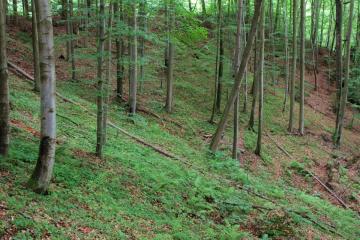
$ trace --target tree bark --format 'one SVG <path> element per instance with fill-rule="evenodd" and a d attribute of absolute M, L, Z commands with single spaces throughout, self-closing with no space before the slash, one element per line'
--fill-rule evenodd
<path fill-rule="evenodd" d="M 69 32 L 70 30 L 70 52 L 71 66 L 72 80 L 75 81 L 76 79 L 76 73 L 75 54 L 75 46 L 74 35 L 74 31 L 73 16 L 74 18 L 73 9 L 73 0 L 69 0 L 69 11 L 70 17 L 69 21 L 70 27 Z"/>
<path fill-rule="evenodd" d="M 130 75 L 129 78 L 130 82 L 129 107 L 129 111 L 130 115 L 134 115 L 136 113 L 137 95 L 137 15 L 136 2 L 132 2 L 130 8 L 130 16 L 129 20 L 130 20 L 129 24 L 132 29 L 132 33 L 130 33 L 130 39 L 129 37 L 130 45 L 130 60 L 129 71 Z"/>
<path fill-rule="evenodd" d="M 139 26 L 141 33 L 139 39 L 139 46 L 140 66 L 140 92 L 144 91 L 143 90 L 145 78 L 145 44 L 146 24 L 146 0 L 141 0 L 139 6 Z"/>
<path fill-rule="evenodd" d="M 9 101 L 9 94 L 8 77 L 7 56 L 6 49 L 7 45 L 6 28 L 6 23 L 5 6 L 4 1 L 0 0 L 0 156 L 7 156 L 9 147 L 9 116 L 10 112 Z"/>
<path fill-rule="evenodd" d="M 337 88 L 336 101 L 336 122 L 335 129 L 339 129 L 339 111 L 340 97 L 342 89 L 342 82 L 343 84 L 342 75 L 343 71 L 342 54 L 342 26 L 343 22 L 342 17 L 343 6 L 341 0 L 335 0 L 336 8 L 336 24 L 335 28 L 336 32 L 336 84 Z M 339 138 L 337 137 L 338 133 L 339 132 L 335 131 L 334 136 L 334 143 L 336 143 L 335 139 Z"/>
<path fill-rule="evenodd" d="M 104 92 L 103 69 L 104 51 L 105 45 L 105 4 L 104 0 L 100 0 L 99 15 L 98 45 L 97 70 L 97 81 L 98 79 L 97 88 L 97 133 L 96 154 L 98 158 L 103 158 L 103 152 L 104 140 L 103 136 L 104 132 L 103 126 L 104 118 Z"/>
<path fill-rule="evenodd" d="M 235 83 L 232 89 L 225 107 L 221 120 L 218 125 L 217 129 L 213 137 L 210 145 L 210 149 L 214 152 L 217 150 L 223 133 L 225 129 L 229 114 L 237 96 L 244 76 L 246 67 L 250 54 L 254 40 L 258 23 L 260 18 L 260 10 L 263 4 L 263 0 L 257 0 L 256 3 L 255 10 L 248 39 L 242 58 L 241 64 L 240 65 L 239 70 L 236 76 Z"/>
<path fill-rule="evenodd" d="M 125 49 L 124 39 L 122 35 L 121 35 L 116 38 L 116 73 L 117 85 L 116 92 L 117 98 L 119 102 L 122 102 L 123 94 L 123 83 L 125 71 L 124 65 Z M 117 18 L 118 22 L 124 22 L 123 4 L 122 0 L 120 0 L 118 4 L 118 6 L 115 10 L 117 11 Z"/>
<path fill-rule="evenodd" d="M 294 119 L 294 115 L 295 95 L 295 90 L 296 72 L 297 52 L 297 0 L 293 0 L 293 12 L 292 16 L 293 22 L 293 30 L 292 35 L 293 33 L 292 42 L 292 65 L 290 83 L 290 101 L 289 118 L 289 122 L 288 131 L 291 133 L 293 131 Z"/>
<path fill-rule="evenodd" d="M 262 7 L 261 16 L 259 26 L 259 40 L 260 44 L 259 59 L 259 76 L 258 80 L 259 84 L 258 86 L 259 94 L 259 106 L 258 129 L 258 133 L 257 144 L 255 152 L 256 155 L 260 156 L 262 147 L 262 140 L 263 118 L 263 106 L 264 98 L 263 100 L 264 90 L 263 86 L 264 76 L 264 45 L 265 41 L 264 26 L 264 7 Z"/>
<path fill-rule="evenodd" d="M 174 69 L 174 58 L 175 50 L 174 41 L 173 30 L 175 26 L 175 5 L 174 0 L 171 0 L 170 5 L 170 10 L 169 15 L 170 19 L 169 24 L 169 31 L 170 39 L 168 49 L 169 53 L 168 58 L 167 79 L 167 88 L 166 103 L 165 108 L 168 113 L 172 113 L 173 103 L 173 83 L 174 79 L 173 75 Z"/>
<path fill-rule="evenodd" d="M 40 90 L 40 71 L 39 52 L 39 47 L 38 43 L 39 43 L 38 31 L 36 13 L 35 5 L 34 1 L 36 0 L 32 0 L 32 5 L 31 3 L 32 9 L 32 37 L 33 53 L 33 57 L 34 77 L 34 90 L 37 92 L 41 91 Z"/>
<path fill-rule="evenodd" d="M 56 136 L 56 88 L 55 61 L 54 51 L 53 30 L 51 8 L 51 3 L 46 0 L 35 0 L 35 4 L 39 35 L 39 53 L 40 61 L 41 83 L 40 91 L 41 103 L 41 137 L 38 160 L 34 171 L 29 182 L 29 187 L 37 193 L 46 194 L 51 180 L 55 158 Z"/>
<path fill-rule="evenodd" d="M 284 41 L 285 47 L 284 45 L 285 59 L 285 78 L 284 97 L 283 108 L 283 112 L 285 112 L 287 102 L 287 98 L 289 93 L 289 62 L 288 43 L 288 16 L 287 18 L 288 11 L 287 0 L 285 0 L 284 3 Z"/>
<path fill-rule="evenodd" d="M 300 84 L 299 88 L 300 92 L 300 99 L 299 120 L 299 131 L 300 135 L 304 135 L 304 96 L 305 98 L 304 89 L 304 84 L 305 64 L 305 20 L 306 14 L 305 16 L 306 9 L 306 5 L 305 0 L 301 0 L 301 18 L 300 29 L 301 27 L 300 34 Z"/>
<path fill-rule="evenodd" d="M 13 0 L 13 8 L 14 22 L 16 26 L 18 23 L 18 17 L 17 4 L 17 0 Z"/>
<path fill-rule="evenodd" d="M 335 130 L 334 141 L 336 146 L 340 146 L 342 138 L 342 129 L 343 129 L 345 113 L 347 100 L 348 90 L 349 77 L 350 65 L 351 43 L 352 26 L 354 7 L 354 0 L 351 0 L 350 3 L 349 16 L 348 27 L 346 36 L 345 63 L 344 62 L 345 73 L 344 80 L 341 87 L 341 92 L 339 110 L 339 116 L 338 125 L 337 125 Z"/>

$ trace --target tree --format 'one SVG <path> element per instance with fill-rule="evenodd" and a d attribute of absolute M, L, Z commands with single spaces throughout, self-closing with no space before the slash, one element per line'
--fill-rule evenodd
<path fill-rule="evenodd" d="M 352 24 L 354 8 L 354 0 L 351 0 L 350 3 L 349 16 L 348 27 L 346 35 L 346 48 L 345 52 L 346 54 L 344 66 L 345 70 L 345 74 L 343 83 L 340 85 L 342 86 L 339 107 L 339 116 L 338 125 L 337 125 L 335 130 L 334 141 L 336 146 L 340 146 L 342 137 L 342 132 L 344 121 L 345 111 L 347 100 L 348 90 L 349 76 L 350 62 L 351 46 Z"/>
<path fill-rule="evenodd" d="M 334 143 L 336 144 L 338 136 L 339 122 L 339 108 L 342 85 L 343 81 L 342 80 L 343 69 L 342 56 L 342 24 L 343 26 L 342 13 L 343 9 L 342 2 L 341 0 L 335 0 L 336 10 L 336 21 L 335 25 L 336 39 L 336 84 L 337 88 L 336 101 L 336 120 L 335 131 L 333 137 Z"/>
<path fill-rule="evenodd" d="M 39 35 L 39 50 L 41 81 L 40 91 L 41 105 L 41 134 L 39 155 L 35 169 L 29 182 L 29 187 L 36 192 L 43 194 L 47 193 L 51 179 L 55 160 L 56 134 L 56 94 L 55 90 L 56 86 L 55 63 L 54 51 L 53 30 L 51 8 L 50 2 L 46 0 L 35 0 L 35 4 Z"/>
<path fill-rule="evenodd" d="M 255 117 L 256 106 L 258 93 L 258 88 L 259 80 L 258 82 L 259 76 L 259 60 L 258 45 L 259 47 L 258 39 L 255 39 L 254 54 L 254 65 L 253 84 L 253 89 L 252 87 L 253 94 L 252 103 L 249 121 L 248 128 L 254 131 Z"/>
<path fill-rule="evenodd" d="M 241 63 L 235 79 L 235 83 L 232 89 L 227 102 L 221 119 L 219 123 L 216 131 L 212 138 L 211 144 L 210 145 L 210 149 L 214 152 L 217 150 L 223 133 L 224 132 L 229 115 L 234 103 L 240 89 L 241 84 L 245 74 L 246 65 L 247 65 L 250 54 L 255 37 L 258 23 L 260 18 L 260 10 L 263 4 L 263 0 L 257 0 L 255 6 L 255 10 L 248 39 L 242 57 Z"/>
<path fill-rule="evenodd" d="M 0 156 L 5 156 L 8 154 L 9 142 L 9 115 L 10 111 L 9 102 L 9 95 L 8 76 L 7 59 L 6 48 L 7 44 L 6 29 L 6 21 L 5 8 L 4 1 L 0 0 Z"/>
<path fill-rule="evenodd" d="M 140 67 L 140 90 L 142 93 L 144 84 L 145 78 L 145 70 L 144 66 L 145 54 L 145 42 L 146 26 L 147 22 L 146 9 L 146 0 L 141 0 L 139 6 L 139 28 L 141 32 L 139 39 L 139 47 Z"/>
<path fill-rule="evenodd" d="M 38 32 L 36 14 L 35 4 L 34 1 L 36 0 L 32 0 L 32 5 L 31 3 L 32 9 L 32 40 L 33 50 L 34 78 L 34 90 L 37 92 L 41 91 L 40 90 L 40 71 L 39 52 L 39 48 L 38 41 L 39 43 L 38 36 Z"/>
<path fill-rule="evenodd" d="M 284 43 L 285 65 L 285 80 L 284 95 L 283 112 L 285 112 L 287 100 L 287 98 L 289 91 L 289 62 L 288 43 L 288 19 L 287 15 L 288 9 L 287 4 L 288 4 L 287 0 L 285 0 L 284 3 L 284 27 Z"/>
<path fill-rule="evenodd" d="M 289 122 L 288 131 L 291 132 L 293 131 L 294 119 L 294 115 L 295 95 L 295 89 L 296 71 L 297 51 L 297 0 L 293 0 L 293 12 L 292 16 L 293 22 L 292 43 L 292 65 L 290 83 L 290 101 L 289 118 Z"/>
<path fill-rule="evenodd" d="M 201 0 L 202 14 L 204 16 L 206 16 L 207 15 L 206 8 L 205 0 Z"/>
<path fill-rule="evenodd" d="M 301 26 L 300 33 L 300 89 L 300 99 L 299 120 L 299 132 L 302 136 L 304 133 L 304 96 L 305 98 L 304 89 L 304 84 L 305 64 L 305 17 L 306 5 L 305 0 L 301 0 L 301 18 L 300 28 Z"/>
<path fill-rule="evenodd" d="M 17 4 L 17 0 L 13 0 L 13 8 L 14 22 L 16 26 L 18 23 L 18 17 Z"/>
<path fill-rule="evenodd" d="M 74 31 L 74 27 L 73 20 L 74 16 L 73 9 L 73 0 L 69 0 L 68 2 L 69 10 L 69 15 L 70 19 L 68 19 L 69 23 L 69 27 L 70 27 L 69 31 L 70 35 L 70 54 L 71 66 L 72 72 L 71 70 L 72 76 L 72 78 L 71 78 L 74 82 L 76 79 L 76 73 L 75 54 L 75 50 Z"/>
<path fill-rule="evenodd" d="M 264 90 L 263 86 L 264 72 L 264 45 L 265 41 L 264 26 L 264 7 L 262 7 L 260 20 L 258 32 L 259 40 L 259 45 L 260 49 L 259 54 L 259 75 L 258 80 L 259 102 L 259 107 L 258 128 L 258 133 L 257 144 L 255 152 L 255 154 L 259 155 L 261 154 L 262 140 L 263 117 L 263 105 L 264 99 L 263 101 Z"/>
<path fill-rule="evenodd" d="M 98 79 L 97 88 L 97 133 L 96 154 L 99 158 L 103 158 L 104 135 L 104 91 L 103 68 L 104 53 L 105 43 L 105 5 L 104 0 L 100 0 L 99 13 L 99 28 L 98 33 L 97 66 L 97 81 Z"/>
<path fill-rule="evenodd" d="M 129 51 L 130 55 L 129 74 L 130 85 L 129 90 L 129 109 L 130 115 L 134 115 L 136 113 L 137 95 L 137 10 L 136 1 L 132 2 L 131 1 L 130 7 L 129 20 L 129 24 L 132 30 L 132 33 L 130 33 L 129 42 L 129 47 L 130 47 Z"/>
<path fill-rule="evenodd" d="M 240 56 L 242 52 L 242 40 L 243 40 L 242 36 L 243 28 L 242 30 L 243 18 L 243 0 L 238 0 L 237 21 L 236 43 L 235 53 L 234 60 L 234 77 L 237 72 L 239 68 L 240 62 Z M 232 155 L 233 159 L 237 159 L 238 155 L 237 150 L 238 141 L 239 123 L 238 125 L 239 119 L 239 115 L 238 117 L 239 109 L 239 93 L 235 100 L 234 109 L 234 127 L 233 132 L 234 130 L 233 137 L 233 148 Z"/>
<path fill-rule="evenodd" d="M 173 75 L 174 69 L 174 56 L 175 52 L 174 37 L 172 32 L 175 26 L 175 5 L 174 0 L 170 1 L 169 21 L 169 25 L 168 29 L 170 37 L 170 39 L 168 47 L 168 56 L 167 77 L 167 86 L 166 103 L 165 107 L 167 112 L 170 113 L 172 112 L 173 102 L 173 83 L 174 79 Z"/>
<path fill-rule="evenodd" d="M 116 74 L 117 84 L 116 93 L 118 101 L 120 102 L 122 101 L 123 93 L 123 88 L 124 70 L 125 72 L 124 65 L 125 47 L 124 40 L 122 34 L 123 33 L 118 33 L 118 35 L 116 38 Z M 117 20 L 119 27 L 123 26 L 124 18 L 123 8 L 123 4 L 122 0 L 120 0 L 118 4 L 115 6 L 115 10 L 117 14 Z"/>

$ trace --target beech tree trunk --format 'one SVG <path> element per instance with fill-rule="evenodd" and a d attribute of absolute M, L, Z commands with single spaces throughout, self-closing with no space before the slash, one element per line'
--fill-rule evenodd
<path fill-rule="evenodd" d="M 34 90 L 37 92 L 41 91 L 40 90 L 40 71 L 39 52 L 39 42 L 37 22 L 35 5 L 34 0 L 32 0 L 32 5 L 31 3 L 32 9 L 32 37 L 33 53 L 33 57 L 34 77 Z"/>
<path fill-rule="evenodd" d="M 263 0 L 257 0 L 255 6 L 255 10 L 248 39 L 242 58 L 240 66 L 235 79 L 235 83 L 232 89 L 227 102 L 220 122 L 219 123 L 216 131 L 212 138 L 210 146 L 211 151 L 215 152 L 218 148 L 221 138 L 226 126 L 230 112 L 234 104 L 236 98 L 240 89 L 241 84 L 245 74 L 246 65 L 247 65 L 250 54 L 255 37 L 258 23 L 260 18 L 260 11 L 263 4 Z"/>
<path fill-rule="evenodd" d="M 121 102 L 123 97 L 123 83 L 125 70 L 124 66 L 125 48 L 124 37 L 121 35 L 116 38 L 116 74 L 117 84 L 116 93 L 118 101 Z M 123 6 L 123 2 L 124 1 L 120 0 L 115 10 L 117 11 L 117 18 L 118 22 L 123 22 L 124 20 Z"/>
<path fill-rule="evenodd" d="M 0 0 L 0 156 L 7 156 L 9 147 L 9 115 L 10 111 L 9 104 L 9 96 L 8 75 L 7 59 L 6 48 L 7 44 L 6 29 L 6 21 L 5 8 L 4 1 Z"/>
<path fill-rule="evenodd" d="M 173 103 L 173 83 L 174 79 L 173 75 L 174 69 L 174 56 L 175 50 L 174 41 L 173 30 L 175 26 L 175 9 L 174 0 L 171 0 L 170 4 L 169 19 L 169 28 L 170 39 L 168 49 L 169 54 L 168 57 L 167 79 L 167 88 L 166 103 L 165 108 L 168 113 L 172 113 Z"/>
<path fill-rule="evenodd" d="M 299 132 L 302 136 L 304 133 L 304 96 L 305 98 L 304 91 L 304 84 L 305 64 L 305 19 L 306 5 L 305 0 L 301 0 L 301 18 L 300 29 L 301 27 L 300 34 L 300 84 L 299 88 L 300 92 L 300 99 L 299 120 Z"/>
<path fill-rule="evenodd" d="M 342 2 L 341 0 L 335 0 L 336 10 L 336 24 L 335 28 L 336 36 L 336 84 L 337 88 L 336 101 L 336 122 L 335 129 L 339 129 L 339 111 L 340 97 L 342 89 L 342 82 L 343 84 L 342 77 L 343 70 L 342 55 L 342 27 L 343 23 L 342 16 L 343 7 Z M 335 140 L 339 137 L 337 136 L 338 132 L 336 130 L 334 134 L 334 143 L 336 143 L 336 141 Z"/>
<path fill-rule="evenodd" d="M 136 113 L 137 97 L 137 34 L 137 15 L 136 2 L 132 2 L 130 8 L 130 16 L 129 20 L 130 20 L 129 24 L 132 30 L 132 32 L 130 35 L 129 41 L 130 47 L 130 57 L 129 72 L 130 76 L 129 77 L 130 82 L 129 107 L 129 111 L 130 115 L 134 115 Z"/>
<path fill-rule="evenodd" d="M 54 50 L 53 31 L 51 7 L 50 2 L 46 0 L 35 0 L 35 4 L 39 35 L 39 53 L 40 61 L 41 83 L 40 89 L 41 103 L 41 134 L 39 155 L 37 163 L 34 171 L 29 182 L 29 187 L 37 193 L 46 194 L 52 177 L 53 168 L 55 160 L 56 134 L 56 88 L 55 61 Z"/>
<path fill-rule="evenodd" d="M 352 25 L 352 24 L 354 8 L 354 0 L 351 0 L 350 3 L 349 16 L 348 27 L 346 35 L 345 63 L 344 62 L 345 73 L 344 80 L 341 87 L 341 92 L 339 108 L 339 116 L 338 123 L 335 130 L 334 141 L 334 142 L 336 146 L 340 146 L 342 138 L 342 129 L 343 129 L 345 113 L 347 100 L 348 90 L 349 77 L 350 65 L 351 43 Z"/>
<path fill-rule="evenodd" d="M 297 52 L 297 0 L 293 0 L 293 13 L 292 17 L 293 21 L 293 30 L 292 35 L 293 33 L 292 42 L 292 65 L 290 83 L 290 100 L 289 119 L 289 123 L 288 130 L 290 133 L 293 132 L 294 119 L 294 115 L 295 95 L 295 90 L 296 72 Z"/>
<path fill-rule="evenodd" d="M 263 86 L 264 76 L 264 46 L 265 42 L 264 25 L 264 7 L 262 7 L 261 16 L 259 26 L 259 44 L 260 48 L 259 55 L 259 73 L 258 82 L 259 82 L 258 86 L 259 94 L 259 107 L 258 128 L 258 133 L 257 144 L 255 152 L 255 154 L 260 156 L 262 147 L 262 140 L 263 118 L 263 106 L 264 98 L 263 100 L 264 90 Z"/>
<path fill-rule="evenodd" d="M 105 45 L 105 5 L 104 0 L 100 0 L 99 15 L 98 45 L 97 70 L 97 81 L 98 79 L 97 88 L 97 134 L 96 153 L 97 157 L 101 158 L 103 157 L 104 135 L 104 124 L 103 126 L 104 118 L 104 92 L 103 69 L 104 51 Z"/>

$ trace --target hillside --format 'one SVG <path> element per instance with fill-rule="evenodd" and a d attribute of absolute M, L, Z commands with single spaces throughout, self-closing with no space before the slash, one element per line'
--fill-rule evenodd
<path fill-rule="evenodd" d="M 96 64 L 91 57 L 96 51 L 95 40 L 87 48 L 77 47 L 79 76 L 80 80 L 74 82 L 69 80 L 70 64 L 60 57 L 65 50 L 61 38 L 64 28 L 58 25 L 55 29 L 57 82 L 57 92 L 67 99 L 57 97 L 57 110 L 58 132 L 55 170 L 49 194 L 44 196 L 33 193 L 25 187 L 37 159 L 39 136 L 39 96 L 32 90 L 32 86 L 23 76 L 12 69 L 10 73 L 11 105 L 11 147 L 9 157 L 0 161 L 0 236 L 4 239 L 253 239 L 266 239 L 360 239 L 359 197 L 360 191 L 359 161 L 360 153 L 360 126 L 357 118 L 352 129 L 345 128 L 341 149 L 334 149 L 331 140 L 336 115 L 330 110 L 335 88 L 324 89 L 327 83 L 325 66 L 319 73 L 320 90 L 315 93 L 312 89 L 313 77 L 310 71 L 306 74 L 308 96 L 305 114 L 305 136 L 290 134 L 286 131 L 288 111 L 282 112 L 283 92 L 282 83 L 272 86 L 268 81 L 265 96 L 265 121 L 264 148 L 261 158 L 252 153 L 256 144 L 256 133 L 246 128 L 250 113 L 240 113 L 241 130 L 239 147 L 242 151 L 239 161 L 229 158 L 232 128 L 230 126 L 222 142 L 222 149 L 214 155 L 208 151 L 208 144 L 216 126 L 208 122 L 211 112 L 213 86 L 214 42 L 210 40 L 191 47 L 183 44 L 177 49 L 175 73 L 175 112 L 169 115 L 163 110 L 164 90 L 159 88 L 162 71 L 162 53 L 149 43 L 148 47 L 149 63 L 146 67 L 147 80 L 139 94 L 139 114 L 130 118 L 126 112 L 126 106 L 113 100 L 109 110 L 109 120 L 116 126 L 135 136 L 138 140 L 113 127 L 108 127 L 108 137 L 105 149 L 105 159 L 101 160 L 94 155 L 96 140 L 96 98 L 95 88 Z M 30 34 L 28 28 L 20 29 L 14 26 L 9 33 L 8 50 L 9 60 L 29 74 L 33 75 Z M 320 184 L 324 183 L 347 205 L 346 210 L 338 200 Z M 232 79 L 228 68 L 225 72 L 226 88 L 230 88 Z M 346 124 L 350 122 L 351 114 L 348 110 Z M 139 138 L 148 145 L 141 144 Z M 249 83 L 252 78 L 249 72 Z"/>

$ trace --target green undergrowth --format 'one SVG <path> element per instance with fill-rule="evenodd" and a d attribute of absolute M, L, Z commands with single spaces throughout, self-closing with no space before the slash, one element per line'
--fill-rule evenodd
<path fill-rule="evenodd" d="M 360 235 L 357 227 L 359 223 L 356 213 L 336 207 L 315 196 L 310 195 L 280 183 L 268 182 L 265 173 L 257 177 L 241 167 L 238 162 L 228 158 L 227 154 L 220 152 L 214 156 L 208 153 L 205 145 L 192 146 L 192 142 L 166 131 L 153 119 L 139 115 L 135 118 L 127 117 L 124 108 L 118 105 L 112 105 L 110 111 L 110 119 L 118 125 L 130 132 L 179 156 L 184 160 L 169 159 L 144 146 L 140 145 L 113 129 L 108 127 L 108 139 L 105 151 L 105 160 L 101 161 L 93 155 L 95 143 L 96 123 L 94 118 L 79 107 L 58 99 L 58 142 L 54 175 L 51 187 L 51 194 L 46 196 L 37 195 L 26 188 L 26 183 L 35 164 L 38 150 L 38 138 L 32 133 L 38 131 L 39 121 L 39 97 L 31 91 L 31 86 L 15 77 L 11 77 L 11 95 L 12 109 L 11 118 L 23 124 L 15 124 L 12 128 L 11 150 L 9 158 L 0 160 L 1 184 L 0 201 L 7 209 L 0 225 L 0 235 L 12 233 L 15 239 L 36 239 L 46 236 L 61 239 L 77 237 L 84 239 L 104 238 L 112 239 L 232 239 L 266 237 L 291 237 L 302 238 L 303 232 L 310 228 L 316 236 L 328 235 L 337 238 L 355 239 Z M 82 87 L 75 84 L 60 83 L 58 87 L 59 91 L 92 111 L 96 108 L 95 104 L 74 94 Z M 252 149 L 254 134 L 248 133 L 247 147 Z M 74 91 L 67 91 L 70 87 Z"/>

